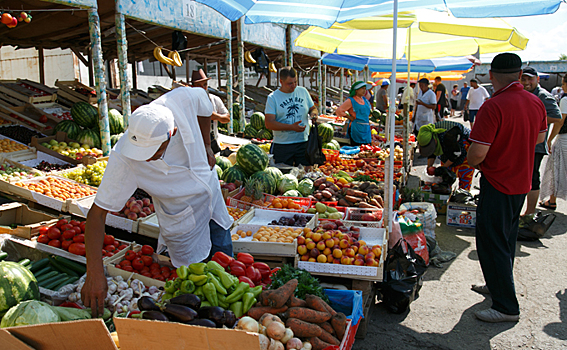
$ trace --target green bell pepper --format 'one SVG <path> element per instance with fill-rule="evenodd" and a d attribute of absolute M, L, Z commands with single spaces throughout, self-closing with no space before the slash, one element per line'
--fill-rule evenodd
<path fill-rule="evenodd" d="M 205 285 L 208 281 L 209 277 L 205 275 L 201 275 L 191 274 L 190 276 L 189 274 L 188 280 L 190 280 L 197 286 L 201 286 Z"/>
<path fill-rule="evenodd" d="M 230 275 L 230 274 L 223 270 L 222 271 L 218 270 L 211 270 L 212 274 L 218 277 L 220 281 L 226 290 L 238 283 L 238 279 L 234 276 Z"/>
<path fill-rule="evenodd" d="M 206 263 L 206 269 L 208 272 L 212 272 L 216 270 L 220 271 L 225 272 L 225 270 L 220 264 L 212 260 Z"/>
<path fill-rule="evenodd" d="M 177 290 L 177 292 L 176 290 L 174 294 L 173 292 L 173 297 L 176 297 L 184 294 L 186 294 L 181 291 L 181 290 Z"/>
<path fill-rule="evenodd" d="M 203 290 L 202 291 L 202 286 L 198 286 L 193 293 L 195 295 L 201 298 L 202 300 L 204 295 Z"/>
<path fill-rule="evenodd" d="M 178 276 L 175 280 L 174 278 L 174 286 L 175 290 L 179 290 L 181 287 L 181 285 L 184 280 L 179 277 Z"/>
<path fill-rule="evenodd" d="M 244 282 L 241 282 L 237 287 L 233 293 L 228 296 L 226 301 L 230 304 L 231 304 L 241 299 L 242 297 L 250 288 L 249 284 Z"/>
<path fill-rule="evenodd" d="M 260 295 L 263 290 L 263 287 L 261 286 L 257 286 L 251 289 L 248 291 L 254 295 L 254 298 L 256 298 Z"/>
<path fill-rule="evenodd" d="M 239 318 L 243 316 L 243 305 L 242 301 L 238 301 L 236 302 L 231 304 L 230 306 L 230 310 L 235 314 L 236 318 Z"/>
<path fill-rule="evenodd" d="M 181 290 L 183 294 L 189 294 L 194 292 L 195 290 L 195 285 L 191 280 L 187 280 L 182 282 L 180 290 Z"/>
<path fill-rule="evenodd" d="M 209 307 L 214 305 L 211 305 L 208 301 L 204 300 L 206 301 L 202 301 L 200 307 Z"/>
<path fill-rule="evenodd" d="M 191 274 L 200 275 L 204 275 L 205 273 L 205 269 L 207 265 L 204 263 L 194 263 L 189 265 L 189 270 Z"/>
<path fill-rule="evenodd" d="M 165 301 L 170 299 L 173 298 L 173 294 L 171 293 L 165 293 L 164 295 L 163 293 L 162 300 L 163 301 Z"/>
<path fill-rule="evenodd" d="M 256 303 L 256 299 L 253 294 L 253 293 L 248 292 L 244 294 L 242 298 L 243 304 L 242 312 L 245 313 Z"/>
<path fill-rule="evenodd" d="M 169 280 L 165 282 L 164 289 L 166 293 L 174 294 L 177 289 L 176 287 L 175 289 L 175 283 L 173 280 Z"/>
<path fill-rule="evenodd" d="M 217 295 L 219 306 L 223 308 L 223 309 L 227 309 L 229 308 L 229 304 L 226 301 L 226 296 L 221 294 L 216 293 L 218 294 Z"/>
<path fill-rule="evenodd" d="M 216 289 L 219 294 L 226 295 L 227 293 L 226 289 L 225 289 L 221 283 L 215 276 L 210 273 L 208 273 L 205 275 L 209 277 L 209 282 L 213 283 Z"/>
<path fill-rule="evenodd" d="M 180 279 L 185 280 L 187 279 L 190 273 L 189 269 L 185 266 L 181 266 L 176 270 L 177 274 L 177 275 Z"/>
<path fill-rule="evenodd" d="M 203 286 L 203 292 L 207 301 L 213 306 L 219 306 L 217 292 L 215 287 L 210 281 Z"/>

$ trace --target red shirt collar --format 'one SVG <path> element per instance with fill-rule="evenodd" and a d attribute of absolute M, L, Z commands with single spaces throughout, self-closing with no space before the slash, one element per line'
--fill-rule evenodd
<path fill-rule="evenodd" d="M 512 87 L 514 87 L 514 90 L 520 89 L 523 90 L 524 88 L 522 84 L 518 81 L 515 81 L 495 92 L 492 97 L 494 97 L 502 93 L 508 89 Z"/>

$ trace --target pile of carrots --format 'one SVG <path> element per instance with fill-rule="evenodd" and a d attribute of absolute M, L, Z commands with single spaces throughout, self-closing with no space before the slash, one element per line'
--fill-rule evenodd
<path fill-rule="evenodd" d="M 265 313 L 281 316 L 280 317 L 285 320 L 285 325 L 293 331 L 294 336 L 306 339 L 312 344 L 313 350 L 322 350 L 329 346 L 339 346 L 345 334 L 347 322 L 345 314 L 337 312 L 318 296 L 311 295 L 307 294 L 305 300 L 299 299 L 293 295 L 298 283 L 297 279 L 292 279 L 281 287 L 275 290 L 266 290 L 261 293 L 258 298 L 259 302 L 248 311 L 248 315 L 258 321 Z"/>

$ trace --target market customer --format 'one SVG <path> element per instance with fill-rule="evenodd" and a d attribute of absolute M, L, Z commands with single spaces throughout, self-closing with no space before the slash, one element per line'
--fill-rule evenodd
<path fill-rule="evenodd" d="M 193 71 L 191 82 L 193 87 L 203 88 L 207 92 L 213 107 L 213 112 L 211 116 L 211 148 L 215 154 L 221 151 L 218 141 L 218 122 L 225 123 L 225 124 L 230 122 L 230 115 L 222 100 L 217 96 L 208 92 L 208 78 L 203 70 L 199 69 L 198 71 Z"/>
<path fill-rule="evenodd" d="M 486 100 L 490 99 L 490 96 L 486 89 L 482 86 L 478 85 L 478 81 L 472 78 L 470 82 L 471 86 L 467 94 L 467 100 L 464 109 L 469 111 L 469 119 L 471 130 L 473 129 L 475 118 L 480 108 Z"/>
<path fill-rule="evenodd" d="M 474 173 L 474 168 L 469 165 L 467 159 L 467 152 L 470 146 L 469 136 L 470 134 L 470 129 L 466 128 L 463 124 L 451 121 L 443 121 L 433 124 L 428 124 L 421 127 L 417 139 L 421 155 L 428 158 L 427 167 L 432 167 L 437 157 L 439 157 L 442 163 L 441 167 L 446 167 L 456 174 L 459 180 L 459 188 L 469 191 L 471 187 Z"/>
<path fill-rule="evenodd" d="M 366 92 L 372 86 L 362 81 L 356 81 L 351 87 L 349 93 L 349 97 L 336 111 L 336 116 L 349 119 L 348 133 L 350 138 L 351 145 L 356 146 L 364 144 L 370 144 L 372 140 L 369 118 L 371 111 L 371 106 L 369 102 L 365 97 Z"/>
<path fill-rule="evenodd" d="M 447 98 L 447 90 L 442 81 L 441 77 L 437 76 L 434 83 L 437 102 L 436 111 L 436 121 L 440 121 L 444 119 L 444 110 L 447 105 L 448 107 Z"/>
<path fill-rule="evenodd" d="M 526 91 L 530 92 L 539 98 L 543 103 L 545 107 L 547 116 L 547 124 L 562 123 L 561 112 L 555 98 L 549 92 L 539 85 L 539 78 L 538 73 L 533 67 L 525 67 L 522 74 L 521 81 Z M 548 133 L 546 132 L 544 141 L 536 145 L 533 169 L 531 189 L 527 196 L 526 208 L 523 216 L 534 214 L 540 192 L 540 167 L 544 156 L 548 154 L 549 148 L 547 142 L 547 137 Z"/>
<path fill-rule="evenodd" d="M 423 125 L 431 124 L 435 122 L 434 111 L 436 107 L 436 99 L 435 94 L 429 87 L 429 81 L 427 78 L 423 78 L 418 81 L 419 88 L 419 92 L 416 101 L 416 109 L 412 119 L 412 121 L 414 124 L 414 132 L 417 136 L 420 129 Z"/>
<path fill-rule="evenodd" d="M 315 120 L 317 116 L 317 110 L 308 91 L 303 87 L 297 87 L 297 75 L 296 70 L 292 67 L 284 67 L 280 69 L 280 87 L 275 91 L 268 95 L 265 110 L 265 123 L 267 128 L 273 131 L 273 140 L 271 152 L 274 156 L 275 163 L 283 163 L 294 166 L 302 165 L 306 166 L 310 165 L 305 155 L 309 131 L 309 115 Z"/>
<path fill-rule="evenodd" d="M 464 109 L 467 99 L 468 92 L 470 88 L 466 82 L 463 84 L 463 88 L 460 89 L 461 100 L 460 107 L 460 111 L 464 111 Z"/>
<path fill-rule="evenodd" d="M 458 99 L 459 101 L 460 92 L 458 89 L 458 85 L 454 83 L 450 98 L 451 108 L 450 117 L 454 117 L 457 109 Z"/>
<path fill-rule="evenodd" d="M 543 201 L 538 204 L 542 207 L 551 210 L 555 210 L 557 206 L 556 203 L 557 197 L 567 201 L 567 124 L 564 122 L 567 117 L 567 94 L 564 94 L 560 101 L 560 108 L 562 115 L 562 120 L 558 123 L 552 124 L 552 129 L 547 142 L 551 155 L 548 159 L 543 174 L 540 196 L 541 199 L 550 198 L 546 201 Z M 567 76 L 563 76 L 562 87 L 563 91 L 567 91 Z M 551 145 L 557 135 L 557 140 Z"/>
<path fill-rule="evenodd" d="M 376 98 L 376 107 L 380 112 L 385 113 L 388 111 L 389 105 L 388 92 L 388 88 L 391 82 L 387 79 L 383 79 L 381 83 L 381 87 L 378 91 Z"/>
<path fill-rule="evenodd" d="M 401 100 L 402 100 L 402 105 L 404 109 L 407 104 L 408 108 L 408 112 L 412 112 L 414 108 L 416 99 L 416 96 L 414 90 L 414 89 L 417 83 L 411 82 L 408 90 L 407 85 L 404 89 Z"/>
<path fill-rule="evenodd" d="M 152 197 L 160 227 L 157 253 L 167 247 L 172 264 L 176 267 L 202 261 L 211 254 L 220 250 L 232 256 L 232 243 L 228 229 L 233 221 L 224 203 L 216 171 L 212 170 L 216 160 L 210 148 L 210 118 L 213 108 L 205 91 L 200 88 L 180 87 L 162 96 L 148 105 L 141 106 L 131 115 L 129 127 L 111 151 L 106 170 L 87 218 L 85 239 L 87 263 L 87 276 L 81 295 L 84 305 L 92 308 L 94 316 L 102 313 L 107 289 L 101 255 L 107 212 L 119 212 L 137 188 L 143 189 Z"/>
<path fill-rule="evenodd" d="M 486 285 L 473 285 L 473 290 L 483 293 L 490 293 L 492 300 L 492 308 L 474 313 L 477 318 L 486 322 L 515 322 L 519 320 L 519 305 L 515 293 L 513 269 L 521 208 L 524 200 L 531 187 L 532 170 L 536 144 L 544 140 L 547 127 L 545 108 L 540 99 L 524 90 L 520 82 L 522 61 L 518 55 L 510 53 L 504 53 L 496 56 L 491 63 L 490 78 L 496 91 L 491 99 L 484 103 L 478 114 L 476 125 L 469 138 L 472 143 L 469 149 L 467 158 L 470 165 L 479 169 L 482 174 L 480 182 L 480 196 L 477 208 L 476 235 L 476 245 L 479 259 Z"/>

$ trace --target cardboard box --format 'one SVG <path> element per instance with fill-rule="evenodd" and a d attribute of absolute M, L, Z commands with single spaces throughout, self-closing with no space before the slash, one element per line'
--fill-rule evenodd
<path fill-rule="evenodd" d="M 24 349 L 28 350 L 32 349 L 51 350 L 71 349 L 94 350 L 118 350 L 102 319 L 91 319 L 87 320 L 73 321 L 26 326 L 3 328 L 4 332 L 0 332 L 0 341 L 3 349 Z M 23 343 L 27 347 L 20 347 Z M 135 337 L 140 335 L 132 334 Z M 16 347 L 11 347 L 13 343 Z M 7 344 L 4 340 L 9 341 Z M 143 346 L 140 348 L 148 348 Z"/>
<path fill-rule="evenodd" d="M 449 202 L 447 203 L 446 224 L 452 226 L 470 228 L 475 228 L 476 224 L 476 206 L 472 205 L 468 205 L 460 203 Z"/>
<path fill-rule="evenodd" d="M 448 201 L 450 196 L 448 195 L 433 194 L 430 192 L 423 192 L 422 190 L 422 195 L 423 201 L 433 203 L 437 212 L 437 214 L 443 214 L 443 215 L 447 213 L 447 203 Z"/>
<path fill-rule="evenodd" d="M 260 350 L 259 335 L 237 330 L 208 328 L 204 327 L 185 325 L 186 324 L 122 318 L 114 318 L 114 323 L 116 327 L 119 339 L 121 350 L 160 349 L 191 350 Z"/>
<path fill-rule="evenodd" d="M 31 239 L 33 237 L 38 235 L 40 226 L 51 225 L 57 222 L 57 220 L 63 216 L 58 217 L 35 210 L 31 209 L 25 204 L 15 202 L 13 203 L 8 203 L 0 206 L 0 225 L 5 226 L 12 224 L 19 224 L 14 230 L 6 227 L 0 227 L 0 234 L 9 234 L 27 239 Z"/>

